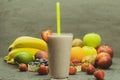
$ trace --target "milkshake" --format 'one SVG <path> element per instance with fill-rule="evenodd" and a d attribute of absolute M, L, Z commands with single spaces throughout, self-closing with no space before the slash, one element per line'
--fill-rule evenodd
<path fill-rule="evenodd" d="M 70 55 L 72 44 L 73 35 L 68 33 L 62 34 L 59 35 L 54 33 L 54 34 L 48 36 L 48 53 L 49 59 L 48 57 L 49 63 L 49 71 L 51 79 L 52 80 L 67 80 L 67 79 L 69 75 L 69 71 L 70 59 Z"/>

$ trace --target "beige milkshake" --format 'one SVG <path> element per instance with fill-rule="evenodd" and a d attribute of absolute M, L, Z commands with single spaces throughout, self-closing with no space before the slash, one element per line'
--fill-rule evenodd
<path fill-rule="evenodd" d="M 68 78 L 69 74 L 70 57 L 70 53 L 72 44 L 73 35 L 71 34 L 66 34 L 68 33 L 62 34 L 59 35 L 54 33 L 53 35 L 49 35 L 48 38 L 48 48 L 49 64 L 49 69 L 50 77 L 54 79 L 50 79 L 53 80 L 64 80 L 64 79 L 66 80 Z"/>

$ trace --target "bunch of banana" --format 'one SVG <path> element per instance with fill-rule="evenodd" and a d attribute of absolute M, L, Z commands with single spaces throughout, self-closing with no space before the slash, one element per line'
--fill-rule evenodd
<path fill-rule="evenodd" d="M 34 58 L 35 53 L 41 50 L 42 51 L 47 51 L 47 43 L 43 40 L 38 38 L 27 36 L 21 36 L 23 37 L 18 37 L 8 48 L 9 52 L 7 56 L 4 57 L 4 59 L 7 63 L 14 64 L 15 64 L 14 59 L 14 58 L 16 54 L 16 53 L 24 51 L 29 53 L 33 55 Z"/>
<path fill-rule="evenodd" d="M 20 37 L 19 37 L 10 45 L 8 49 L 9 51 L 17 48 L 34 48 L 39 49 L 45 51 L 47 51 L 47 45 L 45 41 L 41 39 L 33 37 L 27 36 L 22 36 Z"/>
<path fill-rule="evenodd" d="M 15 64 L 14 59 L 15 55 L 19 52 L 23 52 L 23 51 L 31 54 L 33 57 L 34 58 L 35 53 L 41 50 L 33 48 L 18 48 L 16 49 L 15 49 L 9 52 L 7 56 L 4 57 L 4 59 L 7 63 L 14 64 Z"/>

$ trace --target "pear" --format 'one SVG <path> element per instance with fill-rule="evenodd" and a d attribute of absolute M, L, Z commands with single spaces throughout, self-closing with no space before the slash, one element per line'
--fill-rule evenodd
<path fill-rule="evenodd" d="M 77 38 L 76 38 L 74 39 L 73 39 L 72 43 L 72 47 L 76 47 L 77 46 L 82 47 L 83 45 L 83 41 L 81 39 Z"/>

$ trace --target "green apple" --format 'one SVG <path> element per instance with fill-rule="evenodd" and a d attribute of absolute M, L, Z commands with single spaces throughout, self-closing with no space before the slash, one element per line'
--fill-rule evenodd
<path fill-rule="evenodd" d="M 101 36 L 99 34 L 95 33 L 89 33 L 87 34 L 83 37 L 83 39 L 84 45 L 94 47 L 95 48 L 99 46 L 101 42 Z"/>
<path fill-rule="evenodd" d="M 89 56 L 93 56 L 97 55 L 97 50 L 93 47 L 87 46 L 83 46 L 85 47 L 82 47 L 85 52 L 86 55 Z"/>

